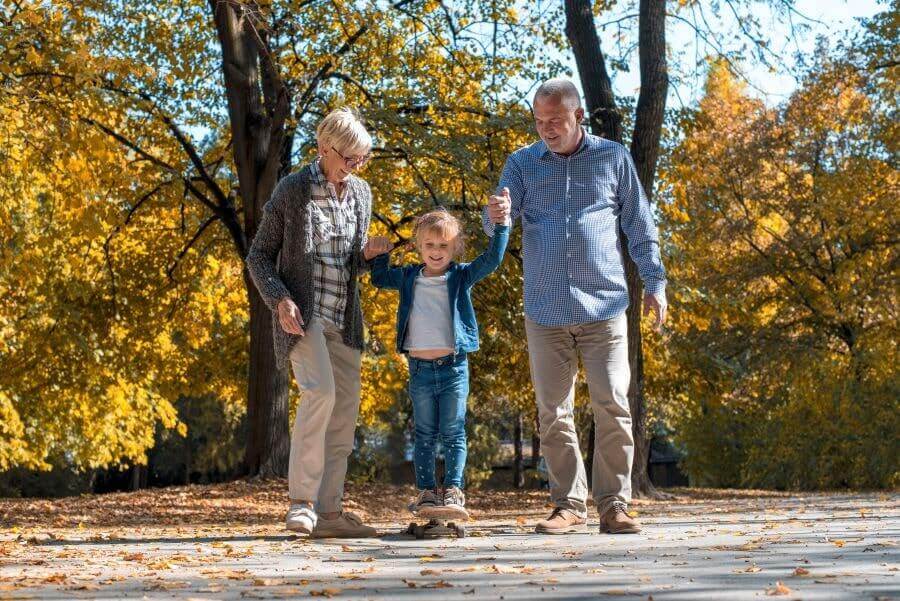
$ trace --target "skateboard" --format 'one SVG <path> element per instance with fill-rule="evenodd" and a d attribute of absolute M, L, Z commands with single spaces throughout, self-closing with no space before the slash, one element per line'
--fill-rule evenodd
<path fill-rule="evenodd" d="M 436 518 L 432 518 L 427 522 L 423 523 L 411 522 L 406 529 L 405 533 L 418 539 L 448 537 L 464 538 L 466 535 L 466 530 L 465 526 L 454 522 Z"/>
<path fill-rule="evenodd" d="M 461 514 L 442 507 L 431 507 L 416 511 L 411 503 L 408 508 L 413 517 L 424 521 L 420 522 L 414 521 L 410 523 L 404 533 L 413 536 L 417 539 L 447 537 L 453 537 L 462 538 L 466 536 L 466 527 L 460 522 L 468 519 L 468 514 L 464 509 Z"/>

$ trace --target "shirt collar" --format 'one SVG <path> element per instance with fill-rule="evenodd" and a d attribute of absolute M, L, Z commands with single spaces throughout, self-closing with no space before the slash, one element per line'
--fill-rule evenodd
<path fill-rule="evenodd" d="M 328 191 L 330 185 L 332 189 L 335 189 L 334 185 L 326 179 L 324 172 L 320 164 L 321 158 L 319 157 L 314 160 L 310 165 L 310 168 L 314 183 L 315 183 Z M 345 180 L 344 197 L 354 200 L 355 198 L 355 194 L 353 186 L 353 177 L 352 175 Z"/>
<path fill-rule="evenodd" d="M 569 157 L 575 156 L 582 152 L 589 144 L 589 133 L 585 127 L 581 125 L 582 135 L 582 139 L 577 149 Z M 540 151 L 539 156 L 543 159 L 549 158 L 553 156 L 557 156 L 561 158 L 569 158 L 567 157 L 562 157 L 551 151 L 543 140 L 541 140 L 539 149 Z"/>
<path fill-rule="evenodd" d="M 316 158 L 311 164 L 311 170 L 314 180 L 318 185 L 322 186 L 326 186 L 328 182 L 325 178 L 324 173 L 320 166 L 320 158 Z"/>
<path fill-rule="evenodd" d="M 426 265 L 423 263 L 418 265 L 418 270 L 417 275 L 421 275 L 423 277 L 448 277 L 451 271 L 456 267 L 457 263 L 454 261 L 450 261 L 447 269 L 443 275 L 439 276 L 425 276 L 424 271 Z"/>

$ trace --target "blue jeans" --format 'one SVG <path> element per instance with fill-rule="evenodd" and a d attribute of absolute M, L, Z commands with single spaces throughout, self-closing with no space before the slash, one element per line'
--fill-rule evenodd
<path fill-rule="evenodd" d="M 414 461 L 417 489 L 435 489 L 435 448 L 439 435 L 443 447 L 445 464 L 444 487 L 462 487 L 467 450 L 465 423 L 466 405 L 469 388 L 468 361 L 465 354 L 450 355 L 433 360 L 423 360 L 408 357 L 410 378 L 408 388 L 413 408 L 415 439 Z"/>

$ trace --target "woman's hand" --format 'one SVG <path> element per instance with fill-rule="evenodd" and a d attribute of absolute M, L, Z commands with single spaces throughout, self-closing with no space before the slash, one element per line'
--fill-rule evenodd
<path fill-rule="evenodd" d="M 388 253 L 395 247 L 390 241 L 388 237 L 377 236 L 369 238 L 363 250 L 364 258 L 368 261 L 381 254 Z"/>
<path fill-rule="evenodd" d="M 285 332 L 296 335 L 305 336 L 303 328 L 305 324 L 298 306 L 290 298 L 285 297 L 277 304 L 277 316 L 280 325 Z"/>

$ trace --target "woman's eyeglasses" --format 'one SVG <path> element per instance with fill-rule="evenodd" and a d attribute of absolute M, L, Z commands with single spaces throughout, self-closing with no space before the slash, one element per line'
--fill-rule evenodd
<path fill-rule="evenodd" d="M 332 149 L 344 162 L 345 166 L 349 169 L 354 169 L 359 168 L 366 164 L 371 158 L 371 153 L 368 153 L 360 157 L 346 157 L 339 152 L 333 145 Z"/>

